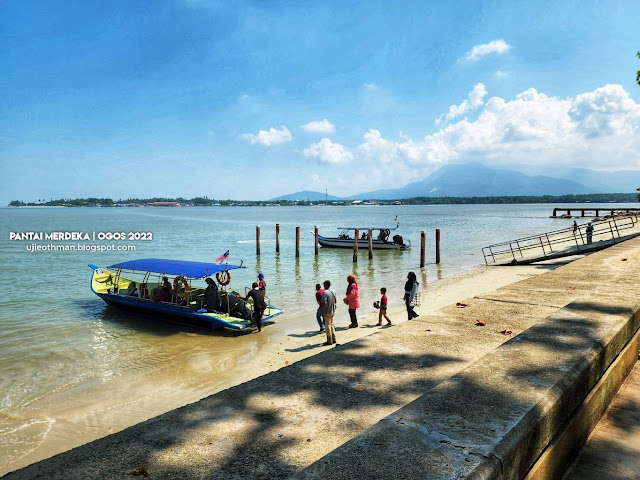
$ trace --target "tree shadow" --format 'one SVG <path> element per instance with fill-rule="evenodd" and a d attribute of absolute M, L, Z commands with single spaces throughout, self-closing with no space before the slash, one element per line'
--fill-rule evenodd
<path fill-rule="evenodd" d="M 258 379 L 227 389 L 191 405 L 177 409 L 127 429 L 114 438 L 104 438 L 11 474 L 6 478 L 87 478 L 87 472 L 95 472 L 99 478 L 123 478 L 137 467 L 146 467 L 152 478 L 202 479 L 287 478 L 328 454 L 323 460 L 329 468 L 336 460 L 342 467 L 350 458 L 358 473 L 383 477 L 385 472 L 370 470 L 374 465 L 358 464 L 363 454 L 360 446 L 372 441 L 377 428 L 384 428 L 405 415 L 415 415 L 409 421 L 420 423 L 428 420 L 438 424 L 447 421 L 471 432 L 481 454 L 487 454 L 496 438 L 508 435 L 514 424 L 526 416 L 535 418 L 542 423 L 543 409 L 519 391 L 500 387 L 506 377 L 514 379 L 517 386 L 534 389 L 547 389 L 558 379 L 529 359 L 529 365 L 509 363 L 487 374 L 493 381 L 473 376 L 473 371 L 487 368 L 485 363 L 475 360 L 463 371 L 469 360 L 451 350 L 446 354 L 429 352 L 429 343 L 435 341 L 428 334 L 424 334 L 424 349 L 416 337 L 426 324 L 439 322 L 437 316 L 426 315 L 391 332 L 388 338 L 375 335 L 362 338 L 302 360 Z M 542 348 L 565 356 L 564 363 L 574 364 L 586 350 L 598 344 L 600 325 L 577 314 L 582 311 L 610 314 L 625 312 L 629 309 L 593 302 L 574 302 L 570 311 L 545 320 L 504 344 L 526 349 Z M 387 461 L 386 472 L 391 475 L 398 460 L 396 451 L 386 447 L 380 453 L 380 459 Z M 558 334 L 579 331 L 578 339 L 569 343 Z M 357 447 L 350 447 L 353 438 L 366 431 Z M 550 422 L 562 422 L 563 418 L 553 417 Z M 422 459 L 411 457 L 411 462 L 421 463 Z M 539 429 L 548 432 L 547 424 Z"/>

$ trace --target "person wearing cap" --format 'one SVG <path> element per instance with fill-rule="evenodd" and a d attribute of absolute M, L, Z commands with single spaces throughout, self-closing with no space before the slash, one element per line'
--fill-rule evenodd
<path fill-rule="evenodd" d="M 257 331 L 261 333 L 262 325 L 262 321 L 263 313 L 267 306 L 264 300 L 264 291 L 259 289 L 259 285 L 256 281 L 252 285 L 252 289 L 247 293 L 246 297 L 239 296 L 237 297 L 245 301 L 251 298 L 253 301 L 253 317 L 257 327 Z"/>
<path fill-rule="evenodd" d="M 264 274 L 261 271 L 258 275 L 258 289 L 264 292 L 266 289 L 267 283 L 266 283 Z"/>
<path fill-rule="evenodd" d="M 331 284 L 330 280 L 323 281 L 324 291 L 321 301 L 321 307 L 323 314 L 325 326 L 325 332 L 328 340 L 323 345 L 329 345 L 336 344 L 335 330 L 333 322 L 337 302 L 335 292 L 330 288 Z"/>

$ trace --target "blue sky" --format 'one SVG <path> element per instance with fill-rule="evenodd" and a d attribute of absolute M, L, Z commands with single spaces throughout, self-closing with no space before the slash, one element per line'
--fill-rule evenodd
<path fill-rule="evenodd" d="M 157 0 L 153 1 L 3 1 L 0 19 L 0 205 L 16 199 L 104 196 L 116 198 L 159 196 L 264 199 L 301 190 L 325 191 L 340 196 L 381 188 L 395 188 L 421 179 L 445 164 L 473 161 L 506 168 L 534 167 L 551 174 L 554 166 L 576 166 L 607 170 L 640 169 L 640 87 L 635 82 L 640 46 L 640 1 L 496 2 L 358 2 Z"/>

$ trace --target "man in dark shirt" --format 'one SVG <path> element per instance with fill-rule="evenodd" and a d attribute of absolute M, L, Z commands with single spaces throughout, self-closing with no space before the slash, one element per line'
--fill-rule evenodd
<path fill-rule="evenodd" d="M 246 297 L 238 297 L 246 301 L 251 298 L 253 301 L 253 317 L 257 327 L 257 331 L 261 333 L 262 321 L 263 313 L 267 306 L 264 300 L 264 291 L 259 289 L 258 283 L 254 282 L 252 285 L 252 289 L 247 293 Z"/>
<path fill-rule="evenodd" d="M 205 290 L 204 295 L 205 306 L 206 306 L 208 312 L 220 311 L 220 298 L 217 286 L 212 278 L 208 277 L 205 280 L 208 286 Z"/>

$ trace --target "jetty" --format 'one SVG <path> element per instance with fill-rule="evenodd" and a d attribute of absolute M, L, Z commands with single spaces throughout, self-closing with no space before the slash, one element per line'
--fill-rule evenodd
<path fill-rule="evenodd" d="M 607 215 L 608 216 L 612 216 L 631 213 L 634 214 L 640 214 L 640 208 L 636 207 L 613 208 L 599 207 L 589 208 L 578 207 L 574 208 L 554 208 L 550 218 L 562 218 L 585 217 L 589 216 L 598 217 Z M 579 212 L 581 215 L 574 214 L 574 212 Z"/>
<path fill-rule="evenodd" d="M 133 477 L 196 479 L 298 478 L 302 479 L 387 478 L 481 478 L 485 479 L 560 478 L 636 362 L 640 338 L 640 240 L 635 238 L 560 266 L 556 264 L 545 273 L 475 297 L 321 353 L 118 432 L 8 474 L 6 479 L 120 479 Z"/>
<path fill-rule="evenodd" d="M 491 245 L 482 249 L 483 255 L 486 265 L 509 265 L 528 264 L 597 251 L 636 237 L 640 235 L 640 217 L 635 214 L 620 216 L 615 216 L 605 220 L 595 221 L 562 229 L 503 242 Z"/>

